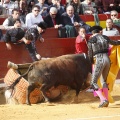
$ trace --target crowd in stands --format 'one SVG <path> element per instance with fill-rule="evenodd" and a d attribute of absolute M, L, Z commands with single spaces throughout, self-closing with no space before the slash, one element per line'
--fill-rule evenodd
<path fill-rule="evenodd" d="M 60 24 L 59 28 L 62 25 L 63 21 L 62 21 L 64 17 L 60 17 L 65 15 L 66 12 L 68 16 L 69 15 L 70 15 L 67 11 L 67 6 L 71 5 L 72 7 L 73 5 L 73 11 L 72 9 L 70 10 L 74 12 L 72 13 L 76 15 L 78 15 L 91 14 L 89 15 L 98 14 L 102 14 L 109 13 L 113 10 L 117 11 L 118 14 L 120 11 L 120 1 L 118 0 L 1 0 L 0 7 L 0 11 L 1 15 L 12 15 L 12 10 L 14 9 L 18 9 L 21 21 L 22 22 L 23 22 L 27 28 L 36 23 L 38 23 L 45 20 L 45 21 L 49 21 L 49 18 L 52 18 L 52 23 L 51 21 L 50 26 L 48 22 L 48 27 L 52 27 L 57 24 L 57 25 Z M 33 7 L 36 6 L 38 11 L 33 11 Z M 55 14 L 51 14 L 51 12 L 55 12 L 56 10 L 56 13 Z M 51 9 L 53 7 L 57 9 Z M 70 19 L 74 19 L 74 16 L 73 18 Z M 75 19 L 74 21 L 76 22 Z"/>
<path fill-rule="evenodd" d="M 75 13 L 82 14 L 91 14 L 96 13 L 100 14 L 104 13 L 108 13 L 112 10 L 116 10 L 119 14 L 120 10 L 120 1 L 118 0 L 1 0 L 0 6 L 1 10 L 1 14 L 6 14 L 11 15 L 12 9 L 17 8 L 20 10 L 21 16 L 25 16 L 32 11 L 32 7 L 35 5 L 38 5 L 40 8 L 40 13 L 42 17 L 44 17 L 48 14 L 51 7 L 56 7 L 60 15 L 65 12 L 66 6 L 69 4 L 73 6 L 74 8 Z"/>

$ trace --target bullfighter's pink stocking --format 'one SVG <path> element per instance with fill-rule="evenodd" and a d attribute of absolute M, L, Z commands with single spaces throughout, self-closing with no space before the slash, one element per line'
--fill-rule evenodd
<path fill-rule="evenodd" d="M 99 97 L 101 102 L 102 102 L 107 99 L 103 96 L 102 91 L 100 88 L 99 90 L 97 90 L 95 91 Z"/>
<path fill-rule="evenodd" d="M 106 99 L 108 100 L 108 88 L 103 88 L 103 92 Z"/>

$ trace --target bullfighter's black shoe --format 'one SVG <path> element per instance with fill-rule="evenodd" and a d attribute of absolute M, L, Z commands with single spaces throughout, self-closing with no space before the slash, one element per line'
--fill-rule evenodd
<path fill-rule="evenodd" d="M 106 107 L 108 107 L 109 103 L 109 101 L 105 100 L 99 105 L 99 108 Z"/>

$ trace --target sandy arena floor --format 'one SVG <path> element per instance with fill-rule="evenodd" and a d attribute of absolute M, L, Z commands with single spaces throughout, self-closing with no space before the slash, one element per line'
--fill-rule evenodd
<path fill-rule="evenodd" d="M 71 103 L 75 94 L 75 91 L 72 90 L 67 93 L 62 99 L 56 102 L 49 103 L 33 104 L 31 105 L 33 106 L 23 105 L 6 105 L 5 103 L 5 99 L 3 95 L 4 94 L 0 94 L 0 120 L 120 120 L 120 84 L 115 84 L 114 89 L 112 93 L 112 95 L 114 98 L 115 102 L 108 105 L 110 106 L 106 108 L 98 108 L 99 103 L 99 99 L 94 97 L 93 98 L 93 94 L 88 92 L 83 92 L 79 94 L 79 102 L 78 104 L 74 103 Z"/>

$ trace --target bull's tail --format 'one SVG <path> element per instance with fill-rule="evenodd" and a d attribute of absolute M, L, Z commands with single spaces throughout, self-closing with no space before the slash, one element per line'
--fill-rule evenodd
<path fill-rule="evenodd" d="M 7 90 L 11 89 L 12 91 L 11 90 L 11 95 L 10 96 L 14 95 L 13 94 L 14 88 L 19 82 L 22 77 L 21 75 L 20 77 L 19 77 L 14 81 L 16 82 L 14 82 L 9 86 L 6 88 Z"/>
<path fill-rule="evenodd" d="M 14 89 L 14 85 L 15 87 L 19 82 L 22 77 L 22 75 L 16 79 L 15 82 L 13 82 L 9 87 L 8 85 L 7 89 Z"/>
<path fill-rule="evenodd" d="M 6 88 L 7 89 L 12 89 L 13 92 L 14 88 L 19 82 L 21 78 L 28 74 L 29 71 L 33 69 L 33 64 L 31 64 L 28 69 L 27 72 L 17 78 L 11 85 Z"/>

